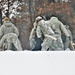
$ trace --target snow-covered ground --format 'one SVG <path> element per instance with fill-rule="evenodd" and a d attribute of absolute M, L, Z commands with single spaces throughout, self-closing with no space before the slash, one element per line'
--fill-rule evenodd
<path fill-rule="evenodd" d="M 75 51 L 3 51 L 1 52 L 0 53 L 0 75 L 75 75 Z"/>

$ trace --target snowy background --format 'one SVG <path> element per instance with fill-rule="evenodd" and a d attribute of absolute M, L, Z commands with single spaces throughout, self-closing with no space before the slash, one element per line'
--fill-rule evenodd
<path fill-rule="evenodd" d="M 20 4 L 21 5 L 25 4 L 23 3 L 25 2 L 20 3 L 20 1 L 16 0 L 17 1 L 11 0 L 9 2 L 9 17 L 11 20 L 14 16 L 15 19 L 17 14 L 20 15 L 20 12 L 17 11 L 18 9 L 21 10 Z M 1 0 L 1 4 L 0 2 L 1 5 L 0 7 L 2 10 L 2 18 L 5 17 L 8 9 L 8 1 L 7 0 L 2 2 Z"/>
<path fill-rule="evenodd" d="M 71 51 L 59 51 L 61 52 L 57 51 L 49 51 L 51 52 L 47 51 L 49 52 L 45 51 L 4 51 L 6 52 L 2 51 L 4 52 L 0 52 L 0 75 L 75 75 L 75 52 Z"/>

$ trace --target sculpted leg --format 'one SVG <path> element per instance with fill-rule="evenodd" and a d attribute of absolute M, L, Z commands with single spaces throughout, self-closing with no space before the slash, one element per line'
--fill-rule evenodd
<path fill-rule="evenodd" d="M 12 41 L 14 46 L 15 46 L 18 51 L 22 51 L 23 50 L 21 46 L 21 44 L 19 40 L 20 39 L 16 39 L 14 42 L 14 40 Z"/>

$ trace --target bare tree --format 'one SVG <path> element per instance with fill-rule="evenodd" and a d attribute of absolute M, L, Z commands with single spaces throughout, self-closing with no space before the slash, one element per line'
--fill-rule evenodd
<path fill-rule="evenodd" d="M 2 25 L 2 7 L 1 0 L 0 1 L 0 25 Z"/>

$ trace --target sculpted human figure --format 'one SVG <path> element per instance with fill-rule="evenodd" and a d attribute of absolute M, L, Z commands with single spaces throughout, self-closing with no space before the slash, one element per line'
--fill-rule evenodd
<path fill-rule="evenodd" d="M 51 25 L 50 25 L 49 21 L 45 21 L 42 19 L 40 18 L 42 17 L 37 17 L 38 22 L 37 29 L 36 31 L 37 35 L 38 38 L 42 38 L 43 35 L 44 37 L 42 45 L 41 43 L 42 49 L 41 50 L 43 51 L 54 50 L 57 49 L 55 50 L 60 50 L 57 45 L 56 42 L 57 39 L 56 39 L 54 31 L 51 29 Z M 55 46 L 55 44 L 56 44 L 56 45 Z"/>
<path fill-rule="evenodd" d="M 10 33 L 6 34 L 1 38 L 0 43 L 0 49 L 2 47 L 7 49 L 5 50 L 11 50 L 12 48 L 12 43 L 18 51 L 22 51 L 21 43 L 20 42 L 18 38 L 17 34 L 13 33 Z"/>
<path fill-rule="evenodd" d="M 15 35 L 14 34 L 13 36 L 15 40 L 15 36 L 16 34 L 17 38 L 19 36 L 19 32 L 15 25 L 11 23 L 8 17 L 5 17 L 4 20 L 3 24 L 0 28 L 0 39 L 2 39 L 2 37 L 8 34 L 10 35 L 8 35 L 9 37 L 8 38 L 9 38 L 12 36 L 8 33 L 14 33 Z M 6 41 L 7 41 L 7 37 L 6 39 L 5 37 Z M 10 39 L 8 39 L 8 40 L 9 40 Z M 8 48 L 7 47 L 7 49 L 8 49 Z"/>
<path fill-rule="evenodd" d="M 11 23 L 8 17 L 5 17 L 4 20 L 3 24 L 0 28 L 0 38 L 6 34 L 10 33 L 14 33 L 18 35 L 19 37 L 19 32 L 15 25 Z"/>
<path fill-rule="evenodd" d="M 52 29 L 54 30 L 55 34 L 59 35 L 56 37 L 58 37 L 57 41 L 58 39 L 58 44 L 57 42 L 58 46 L 60 46 L 63 51 L 64 47 L 61 37 L 61 32 L 63 32 L 64 33 L 66 37 L 70 38 L 70 36 L 68 32 L 62 22 L 57 19 L 59 18 L 52 16 L 54 17 L 50 17 L 52 18 L 48 21 L 52 24 L 51 25 Z"/>
<path fill-rule="evenodd" d="M 72 45 L 72 34 L 69 28 L 69 25 L 65 25 L 65 27 L 67 30 L 70 36 L 70 40 L 68 37 L 65 37 L 64 49 L 66 50 L 68 47 L 71 51 L 72 50 L 74 49 Z"/>
<path fill-rule="evenodd" d="M 37 37 L 36 33 L 37 25 L 38 25 L 37 18 L 36 18 L 34 23 L 33 24 L 34 27 L 33 27 L 31 31 L 29 40 L 30 42 L 30 46 L 32 51 L 41 50 L 41 46 L 42 40 L 41 39 Z"/>

